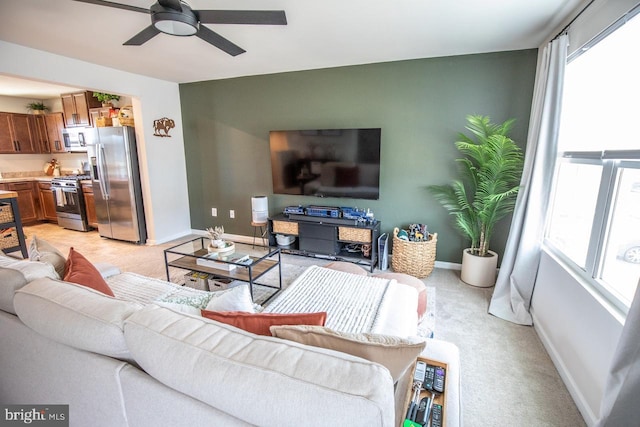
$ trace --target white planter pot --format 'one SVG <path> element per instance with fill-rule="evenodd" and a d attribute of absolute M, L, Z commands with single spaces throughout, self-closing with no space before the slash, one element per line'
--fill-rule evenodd
<path fill-rule="evenodd" d="M 461 280 L 467 284 L 478 287 L 490 287 L 495 285 L 498 259 L 498 254 L 492 251 L 488 251 L 488 256 L 482 257 L 470 254 L 470 249 L 464 249 L 463 254 L 461 276 Z"/>

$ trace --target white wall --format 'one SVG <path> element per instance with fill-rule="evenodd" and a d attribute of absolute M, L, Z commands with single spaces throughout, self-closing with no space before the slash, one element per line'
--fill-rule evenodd
<path fill-rule="evenodd" d="M 50 100 L 44 100 L 28 98 L 5 96 L 0 95 L 0 111 L 4 112 L 19 113 L 25 114 L 29 113 L 26 107 L 28 103 L 41 101 L 47 107 L 51 109 L 53 106 L 53 102 Z"/>
<path fill-rule="evenodd" d="M 69 86 L 132 96 L 141 169 L 144 202 L 149 244 L 161 243 L 191 233 L 180 101 L 178 84 L 129 73 L 5 42 L 0 40 L 0 73 Z M 175 121 L 176 127 L 170 132 L 171 138 L 153 137 L 153 120 L 167 116 Z"/>
<path fill-rule="evenodd" d="M 622 318 L 607 306 L 596 293 L 592 292 L 556 258 L 543 251 L 532 301 L 531 311 L 534 321 L 534 326 L 572 396 L 588 425 L 593 425 L 599 416 L 600 404 L 610 363 L 622 330 Z"/>

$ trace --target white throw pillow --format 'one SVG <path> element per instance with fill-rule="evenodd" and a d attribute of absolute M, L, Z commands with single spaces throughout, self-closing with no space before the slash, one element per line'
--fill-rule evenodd
<path fill-rule="evenodd" d="M 223 291 L 212 292 L 214 295 L 206 307 L 206 310 L 213 311 L 237 311 L 254 313 L 255 312 L 249 289 L 249 285 L 239 285 Z"/>
<path fill-rule="evenodd" d="M 30 243 L 28 252 L 30 261 L 34 261 L 45 262 L 51 264 L 60 278 L 64 278 L 64 271 L 66 260 L 65 256 L 56 248 L 44 240 L 38 238 L 34 234 Z"/>
<path fill-rule="evenodd" d="M 418 337 L 401 338 L 394 336 L 364 333 L 347 333 L 333 330 L 321 326 L 299 325 L 287 325 L 285 326 L 271 326 L 270 330 L 273 336 L 313 346 L 335 350 L 359 357 L 381 364 L 389 370 L 395 383 L 401 378 L 406 370 L 415 363 L 416 359 L 426 347 L 426 341 Z"/>
<path fill-rule="evenodd" d="M 27 283 L 39 278 L 47 277 L 53 279 L 61 279 L 52 265 L 46 262 L 30 261 L 11 257 L 4 255 L 0 250 L 0 267 L 13 269 L 21 272 L 24 276 L 27 282 Z"/>
<path fill-rule="evenodd" d="M 162 307 L 165 307 L 174 311 L 178 312 L 197 316 L 201 316 L 201 309 L 195 307 L 191 305 L 186 304 L 174 303 L 159 301 L 155 301 L 154 303 Z"/>

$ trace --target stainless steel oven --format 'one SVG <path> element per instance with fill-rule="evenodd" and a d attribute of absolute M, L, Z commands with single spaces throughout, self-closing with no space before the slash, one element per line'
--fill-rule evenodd
<path fill-rule="evenodd" d="M 54 197 L 59 225 L 65 228 L 81 231 L 89 231 L 85 203 L 80 181 L 84 179 L 90 179 L 90 176 L 67 176 L 65 177 L 57 177 L 52 180 L 51 187 Z"/>

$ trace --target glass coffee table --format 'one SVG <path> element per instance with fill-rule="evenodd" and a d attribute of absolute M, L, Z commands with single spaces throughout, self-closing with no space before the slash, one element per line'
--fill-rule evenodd
<path fill-rule="evenodd" d="M 169 267 L 209 274 L 217 278 L 248 282 L 252 301 L 254 296 L 254 284 L 269 288 L 278 290 L 268 297 L 267 301 L 277 294 L 282 288 L 281 254 L 279 248 L 270 251 L 262 257 L 245 254 L 240 251 L 227 252 L 213 255 L 207 249 L 210 239 L 203 237 L 199 237 L 164 250 L 165 265 L 167 280 L 170 282 Z M 278 268 L 278 286 L 268 285 L 255 282 L 274 268 Z"/>

